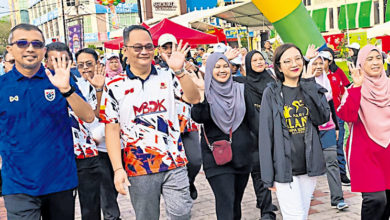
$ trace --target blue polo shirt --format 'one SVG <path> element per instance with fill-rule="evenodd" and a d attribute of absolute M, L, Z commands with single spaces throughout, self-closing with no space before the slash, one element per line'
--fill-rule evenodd
<path fill-rule="evenodd" d="M 78 183 L 71 130 L 71 122 L 68 111 L 68 103 L 57 88 L 53 86 L 46 75 L 43 65 L 36 74 L 30 78 L 24 76 L 14 67 L 10 72 L 0 77 L 0 153 L 3 163 L 2 169 L 3 187 L 3 194 L 6 195 L 22 193 L 34 196 L 44 195 L 67 190 L 77 187 Z M 77 94 L 82 95 L 71 78 L 71 83 L 76 89 Z"/>

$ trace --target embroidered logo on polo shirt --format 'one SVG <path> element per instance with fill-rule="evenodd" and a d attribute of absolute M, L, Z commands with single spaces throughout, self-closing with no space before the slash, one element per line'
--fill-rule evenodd
<path fill-rule="evenodd" d="M 49 101 L 53 101 L 55 98 L 55 89 L 45 89 L 44 92 L 45 98 Z"/>
<path fill-rule="evenodd" d="M 160 89 L 166 89 L 167 87 L 165 83 L 163 82 L 161 82 Z"/>
<path fill-rule="evenodd" d="M 137 116 L 151 113 L 158 112 L 166 112 L 167 110 L 167 109 L 164 105 L 164 103 L 165 99 L 162 100 L 152 101 L 142 103 L 140 107 L 133 106 L 133 108 L 135 116 Z"/>
<path fill-rule="evenodd" d="M 10 102 L 19 101 L 19 99 L 17 95 L 15 96 L 10 96 L 9 99 Z"/>

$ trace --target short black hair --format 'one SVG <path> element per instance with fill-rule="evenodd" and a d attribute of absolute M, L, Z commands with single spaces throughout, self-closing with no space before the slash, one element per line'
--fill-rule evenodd
<path fill-rule="evenodd" d="M 201 51 L 205 52 L 205 49 L 201 47 L 199 47 L 198 50 L 203 50 Z"/>
<path fill-rule="evenodd" d="M 6 59 L 6 54 L 7 56 L 8 52 L 6 49 L 5 52 L 3 54 L 2 58 L 5 59 Z"/>
<path fill-rule="evenodd" d="M 13 27 L 10 32 L 8 39 L 8 44 L 12 44 L 13 32 L 20 29 L 23 30 L 30 31 L 34 30 L 40 32 L 41 36 L 42 36 L 43 42 L 45 42 L 45 38 L 43 33 L 37 26 L 25 23 L 21 23 Z"/>
<path fill-rule="evenodd" d="M 64 51 L 67 52 L 70 59 L 71 60 L 73 61 L 73 57 L 71 52 L 70 51 L 69 47 L 65 44 L 61 42 L 54 42 L 47 45 L 46 44 L 47 51 L 46 49 L 45 59 L 48 59 L 48 53 L 51 51 L 56 51 L 60 52 Z"/>
<path fill-rule="evenodd" d="M 282 55 L 283 55 L 285 51 L 291 48 L 296 48 L 299 52 L 303 60 L 304 58 L 302 52 L 296 45 L 289 43 L 286 44 L 282 44 L 281 46 L 277 47 L 274 53 L 273 58 L 274 70 L 277 77 L 281 82 L 284 82 L 285 78 L 284 75 L 279 69 L 281 66 L 280 59 Z"/>
<path fill-rule="evenodd" d="M 84 53 L 91 54 L 94 58 L 97 63 L 98 59 L 98 55 L 96 51 L 90 48 L 84 48 L 80 50 L 75 54 L 76 60 L 77 62 L 78 56 L 82 53 Z"/>
<path fill-rule="evenodd" d="M 132 25 L 127 27 L 123 30 L 123 34 L 124 44 L 128 44 L 127 43 L 129 40 L 129 35 L 132 31 L 137 30 L 142 30 L 147 32 L 152 39 L 151 33 L 143 26 L 141 25 Z"/>

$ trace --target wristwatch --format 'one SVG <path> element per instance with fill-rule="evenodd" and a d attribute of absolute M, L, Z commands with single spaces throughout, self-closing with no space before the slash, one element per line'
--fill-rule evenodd
<path fill-rule="evenodd" d="M 95 88 L 96 92 L 103 92 L 103 88 Z"/>
<path fill-rule="evenodd" d="M 71 85 L 70 87 L 72 88 L 67 92 L 63 93 L 61 93 L 63 97 L 67 98 L 68 97 L 73 94 L 76 90 L 76 88 Z"/>
<path fill-rule="evenodd" d="M 174 73 L 176 76 L 182 74 L 185 70 L 183 67 L 182 69 L 178 71 L 174 71 Z"/>

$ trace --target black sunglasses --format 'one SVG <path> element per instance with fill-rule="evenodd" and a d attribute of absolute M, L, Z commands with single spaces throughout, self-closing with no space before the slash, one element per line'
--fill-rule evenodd
<path fill-rule="evenodd" d="M 143 45 L 136 45 L 132 46 L 124 45 L 124 47 L 128 47 L 133 48 L 135 52 L 140 52 L 144 49 L 143 48 L 145 48 L 145 50 L 149 51 L 153 51 L 154 49 L 154 45 L 150 43 L 149 44 Z"/>
<path fill-rule="evenodd" d="M 9 62 L 10 64 L 14 64 L 15 62 L 15 60 L 14 59 L 10 60 L 7 61 L 6 59 L 5 62 Z"/>
<path fill-rule="evenodd" d="M 23 48 L 27 48 L 31 45 L 30 44 L 34 47 L 32 48 L 38 49 L 42 49 L 44 47 L 44 43 L 41 41 L 35 40 L 30 42 L 26 40 L 18 40 L 14 42 L 9 44 L 9 45 L 13 45 L 15 44 L 18 46 L 16 47 Z"/>

